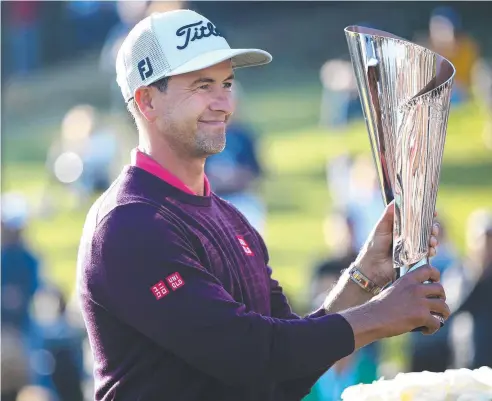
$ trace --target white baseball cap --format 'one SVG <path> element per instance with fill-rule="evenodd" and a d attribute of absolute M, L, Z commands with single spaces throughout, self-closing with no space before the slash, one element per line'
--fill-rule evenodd
<path fill-rule="evenodd" d="M 146 86 L 165 77 L 176 75 L 199 70 L 212 66 L 226 60 L 231 59 L 233 68 L 255 66 L 269 63 L 273 58 L 268 52 L 257 49 L 231 49 L 228 43 L 216 26 L 203 16 L 191 10 L 175 10 L 161 13 L 154 13 L 139 22 L 130 32 L 123 42 L 119 50 L 116 61 L 117 82 L 121 89 L 125 102 L 132 98 L 139 87 Z"/>

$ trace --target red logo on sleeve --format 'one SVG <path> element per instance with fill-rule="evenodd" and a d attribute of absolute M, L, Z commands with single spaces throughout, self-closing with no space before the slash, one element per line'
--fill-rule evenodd
<path fill-rule="evenodd" d="M 246 241 L 245 241 L 243 237 L 238 235 L 239 236 L 236 236 L 246 255 L 250 256 L 254 256 L 254 254 L 253 252 Z"/>
<path fill-rule="evenodd" d="M 162 281 L 159 282 L 151 288 L 152 293 L 153 293 L 157 300 L 158 300 L 165 296 L 165 295 L 169 294 L 169 291 L 166 287 L 164 282 Z"/>
<path fill-rule="evenodd" d="M 166 278 L 167 281 L 171 287 L 173 291 L 174 291 L 181 287 L 185 284 L 183 280 L 178 272 L 176 272 Z"/>

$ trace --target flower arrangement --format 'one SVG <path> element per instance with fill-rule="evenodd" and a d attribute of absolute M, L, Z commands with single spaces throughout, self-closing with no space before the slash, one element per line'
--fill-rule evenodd
<path fill-rule="evenodd" d="M 342 401 L 492 401 L 492 369 L 485 366 L 475 370 L 465 369 L 451 369 L 444 372 L 434 373 L 425 371 L 418 373 L 401 373 L 391 380 L 381 379 L 370 384 L 361 384 L 349 387 L 342 394 Z"/>

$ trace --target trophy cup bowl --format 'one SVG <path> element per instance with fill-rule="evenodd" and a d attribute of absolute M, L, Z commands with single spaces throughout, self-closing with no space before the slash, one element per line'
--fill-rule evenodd
<path fill-rule="evenodd" d="M 355 75 L 383 199 L 386 205 L 394 200 L 395 211 L 393 237 L 393 261 L 399 277 L 413 269 L 428 263 L 429 238 L 431 233 L 439 183 L 439 178 L 445 141 L 455 69 L 449 61 L 432 51 L 386 32 L 359 26 L 350 26 L 344 29 Z"/>

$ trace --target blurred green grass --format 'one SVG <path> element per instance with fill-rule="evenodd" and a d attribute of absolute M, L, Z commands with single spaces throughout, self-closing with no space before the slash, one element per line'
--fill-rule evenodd
<path fill-rule="evenodd" d="M 247 112 L 262 132 L 260 139 L 261 157 L 267 169 L 267 175 L 261 188 L 269 209 L 265 239 L 268 245 L 275 276 L 281 283 L 298 312 L 306 311 L 310 274 L 314 262 L 328 254 L 322 232 L 322 222 L 331 205 L 324 174 L 326 161 L 344 152 L 369 155 L 370 151 L 366 130 L 362 121 L 353 124 L 345 132 L 331 133 L 317 126 L 319 98 L 316 87 L 309 87 L 300 91 L 289 93 L 278 92 L 248 97 Z M 444 218 L 450 238 L 456 243 L 460 251 L 464 253 L 465 239 L 465 222 L 474 209 L 492 205 L 492 153 L 484 148 L 481 136 L 484 120 L 475 104 L 469 104 L 452 110 L 450 118 L 437 205 L 440 216 Z M 46 276 L 58 284 L 69 295 L 74 287 L 77 249 L 86 209 L 74 211 L 70 206 L 73 202 L 69 195 L 59 187 L 48 187 L 57 201 L 58 212 L 53 216 L 45 219 L 39 218 L 34 220 L 28 232 L 29 239 L 43 259 Z M 39 206 L 42 192 L 48 183 L 43 163 L 47 147 L 58 127 L 52 126 L 40 127 L 37 136 L 15 135 L 3 136 L 3 170 L 2 191 L 14 190 L 26 194 L 34 207 Z M 390 354 L 401 346 L 401 339 L 388 349 Z"/>

